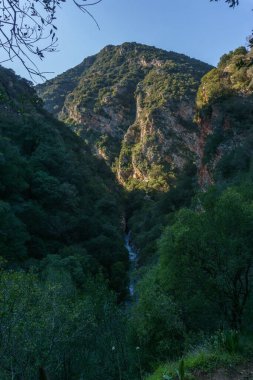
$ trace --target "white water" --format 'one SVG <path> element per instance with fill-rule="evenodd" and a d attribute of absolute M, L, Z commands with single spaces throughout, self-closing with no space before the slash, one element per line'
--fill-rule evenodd
<path fill-rule="evenodd" d="M 134 273 L 136 269 L 137 265 L 138 254 L 131 244 L 130 237 L 130 231 L 129 233 L 125 235 L 125 246 L 128 252 L 130 263 L 130 276 L 129 287 L 129 291 L 131 298 L 134 294 L 135 290 L 135 282 Z"/>

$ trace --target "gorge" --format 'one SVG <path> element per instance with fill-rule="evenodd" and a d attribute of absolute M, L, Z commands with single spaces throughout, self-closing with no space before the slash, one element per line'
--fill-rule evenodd
<path fill-rule="evenodd" d="M 179 370 L 185 367 L 186 378 L 201 380 L 209 370 L 236 365 L 252 358 L 252 337 L 253 199 L 252 173 L 253 119 L 253 52 L 242 47 L 223 56 L 217 68 L 187 56 L 135 43 L 125 43 L 119 46 L 110 45 L 72 69 L 34 88 L 11 71 L 0 67 L 0 268 L 0 379 L 33 380 L 38 378 L 38 368 L 44 368 L 53 380 L 96 380 L 102 377 L 109 380 L 177 379 Z M 130 299 L 131 307 L 123 307 Z"/>

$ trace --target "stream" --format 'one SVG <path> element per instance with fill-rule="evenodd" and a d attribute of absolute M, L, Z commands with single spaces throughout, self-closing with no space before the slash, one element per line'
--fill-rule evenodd
<path fill-rule="evenodd" d="M 131 243 L 131 232 L 129 231 L 125 236 L 125 246 L 128 252 L 130 264 L 129 279 L 130 277 L 129 284 L 129 292 L 131 297 L 134 295 L 135 291 L 135 286 L 136 282 L 135 273 L 137 266 L 138 254 L 136 250 L 134 248 Z"/>

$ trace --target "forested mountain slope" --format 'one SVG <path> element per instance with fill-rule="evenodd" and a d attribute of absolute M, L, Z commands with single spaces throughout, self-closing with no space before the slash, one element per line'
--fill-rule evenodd
<path fill-rule="evenodd" d="M 253 142 L 252 138 L 253 108 L 253 51 L 247 51 L 244 46 L 224 55 L 221 59 L 217 68 L 212 70 L 202 78 L 196 101 L 197 105 L 197 114 L 196 118 L 199 125 L 200 131 L 199 144 L 201 161 L 199 167 L 199 179 L 202 186 L 217 182 L 226 181 L 239 174 L 245 173 L 252 168 L 252 150 Z"/>
<path fill-rule="evenodd" d="M 193 164 L 198 168 L 200 186 L 212 184 L 217 176 L 224 177 L 229 176 L 229 172 L 243 160 L 246 166 L 246 156 L 250 149 L 245 146 L 242 154 L 242 145 L 248 132 L 239 128 L 240 123 L 250 125 L 251 115 L 252 71 L 252 53 L 240 48 L 223 57 L 217 69 L 213 69 L 204 63 L 179 54 L 133 43 L 126 43 L 119 46 L 108 46 L 95 56 L 88 58 L 75 68 L 37 87 L 38 93 L 45 102 L 45 107 L 73 127 L 76 132 L 91 145 L 94 151 L 105 159 L 113 168 L 119 181 L 128 189 L 159 190 L 167 190 L 178 176 L 186 167 Z M 236 146 L 238 159 L 230 168 L 225 168 L 228 155 Z M 61 107 L 57 104 L 61 98 Z M 207 75 L 199 82 L 208 70 Z"/>
<path fill-rule="evenodd" d="M 253 254 L 252 247 L 253 219 L 252 206 L 253 195 L 252 148 L 253 109 L 252 96 L 253 64 L 252 51 L 248 51 L 243 47 L 223 56 L 218 66 L 203 77 L 197 94 L 195 120 L 199 128 L 198 149 L 197 176 L 199 187 L 194 187 L 190 202 L 186 203 L 188 193 L 185 188 L 190 191 L 192 183 L 186 174 L 178 183 L 178 187 L 163 195 L 154 202 L 148 202 L 142 207 L 141 214 L 134 213 L 129 222 L 133 227 L 138 243 L 146 244 L 145 255 L 156 251 L 157 257 L 150 265 L 139 283 L 139 298 L 134 310 L 137 334 L 143 343 L 143 350 L 147 363 L 158 358 L 167 363 L 160 365 L 150 379 L 203 379 L 207 378 L 220 379 L 238 379 L 251 378 L 252 354 L 252 285 Z M 183 360 L 177 350 L 184 352 Z M 153 242 L 155 236 L 158 238 L 155 246 Z M 189 343 L 185 341 L 185 336 L 189 337 Z M 160 222 L 160 230 L 155 228 Z M 143 224 L 143 217 L 148 216 Z"/>
<path fill-rule="evenodd" d="M 62 106 L 55 113 L 76 131 L 91 147 L 95 153 L 110 164 L 118 180 L 126 189 L 131 190 L 127 212 L 128 221 L 134 238 L 144 257 L 154 254 L 154 242 L 159 236 L 166 220 L 162 220 L 169 212 L 189 203 L 193 194 L 199 186 L 203 189 L 216 182 L 221 183 L 230 181 L 239 174 L 247 173 L 251 166 L 252 150 L 251 146 L 252 102 L 252 54 L 243 47 L 223 56 L 217 69 L 183 55 L 133 43 L 126 43 L 119 46 L 108 46 L 95 56 L 83 61 L 81 65 L 37 87 L 37 91 L 44 100 L 46 109 L 52 109 L 52 105 L 57 103 L 56 99 L 61 98 Z M 151 201 L 143 202 L 146 193 L 155 201 L 155 208 Z M 72 88 L 64 88 L 67 82 L 73 84 Z M 73 72 L 78 72 L 73 81 Z"/>
<path fill-rule="evenodd" d="M 101 269 L 110 281 L 112 287 L 121 295 L 125 294 L 127 283 L 127 256 L 124 248 L 123 233 L 121 227 L 122 211 L 120 205 L 120 191 L 110 171 L 102 160 L 94 157 L 87 146 L 64 124 L 54 119 L 42 109 L 41 102 L 34 91 L 25 80 L 17 77 L 9 70 L 0 68 L 0 104 L 1 110 L 0 123 L 1 149 L 0 157 L 1 237 L 1 255 L 11 267 L 26 267 L 36 265 L 51 255 L 47 263 L 50 267 L 50 260 L 58 260 L 61 264 L 66 257 L 72 256 L 73 276 L 80 285 L 86 272 L 97 273 Z M 76 275 L 80 272 L 80 278 Z"/>
<path fill-rule="evenodd" d="M 82 64 L 51 80 L 37 87 L 37 91 L 44 101 L 46 108 L 68 124 L 72 125 L 77 134 L 89 143 L 97 154 L 101 156 L 113 167 L 119 181 L 129 189 L 136 188 L 166 190 L 177 174 L 188 163 L 196 160 L 196 149 L 197 127 L 193 121 L 195 98 L 201 78 L 212 67 L 202 62 L 184 55 L 134 43 L 126 43 L 119 46 L 108 46 L 95 56 L 84 60 Z"/>
<path fill-rule="evenodd" d="M 197 93 L 194 120 L 196 124 L 197 133 L 196 144 L 194 145 L 196 161 L 187 165 L 178 175 L 171 190 L 160 195 L 156 192 L 150 192 L 150 199 L 142 202 L 146 194 L 131 194 L 133 206 L 130 210 L 129 224 L 131 227 L 134 239 L 138 247 L 141 247 L 141 257 L 145 262 L 148 257 L 154 257 L 154 252 L 157 252 L 156 245 L 156 239 L 160 237 L 161 232 L 173 213 L 181 207 L 190 205 L 192 197 L 199 189 L 206 190 L 212 185 L 223 188 L 234 183 L 238 183 L 252 177 L 253 142 L 252 137 L 253 113 L 253 62 L 252 51 L 248 51 L 243 47 L 222 56 L 217 68 L 213 69 L 203 77 Z"/>
<path fill-rule="evenodd" d="M 36 88 L 54 117 L 42 107 L 41 101 L 29 83 L 8 70 L 0 68 L 0 359 L 0 378 L 19 380 L 49 379 L 62 380 L 142 380 L 149 376 L 153 380 L 199 379 L 228 373 L 235 377 L 240 370 L 249 377 L 253 354 L 252 298 L 253 244 L 252 126 L 253 120 L 253 63 L 252 52 L 240 48 L 223 56 L 217 69 L 182 55 L 128 42 L 120 46 L 108 46 L 97 55 L 84 60 L 79 66 Z M 124 244 L 124 232 L 128 232 L 128 238 L 138 257 L 134 296 L 130 298 L 128 292 L 129 261 Z"/>
<path fill-rule="evenodd" d="M 117 364 L 111 351 L 112 344 L 124 339 L 125 320 L 117 305 L 128 297 L 128 258 L 124 243 L 122 195 L 118 185 L 104 161 L 93 156 L 88 146 L 66 126 L 55 119 L 45 110 L 31 85 L 11 71 L 0 67 L 0 74 L 0 310 L 0 380 L 19 380 L 50 379 L 79 379 L 85 374 L 85 379 L 97 379 L 103 371 L 108 379 L 116 379 Z"/>

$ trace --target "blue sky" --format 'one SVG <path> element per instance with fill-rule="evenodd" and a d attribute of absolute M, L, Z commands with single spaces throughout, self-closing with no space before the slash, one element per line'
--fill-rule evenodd
<path fill-rule="evenodd" d="M 253 0 L 240 0 L 240 6 L 234 9 L 230 9 L 224 0 L 209 3 L 209 0 L 105 0 L 90 9 L 100 25 L 99 31 L 94 22 L 86 15 L 80 12 L 74 5 L 71 0 L 67 0 L 58 13 L 57 21 L 59 41 L 58 52 L 48 54 L 44 60 L 37 63 L 41 71 L 52 72 L 47 78 L 52 77 L 80 63 L 85 57 L 96 53 L 108 44 L 119 44 L 134 41 L 185 54 L 212 64 L 216 65 L 221 55 L 241 45 L 246 45 L 246 36 L 250 34 L 252 28 L 253 6 Z M 19 63 L 9 63 L 5 65 L 15 70 L 19 75 L 28 77 L 26 73 Z"/>

